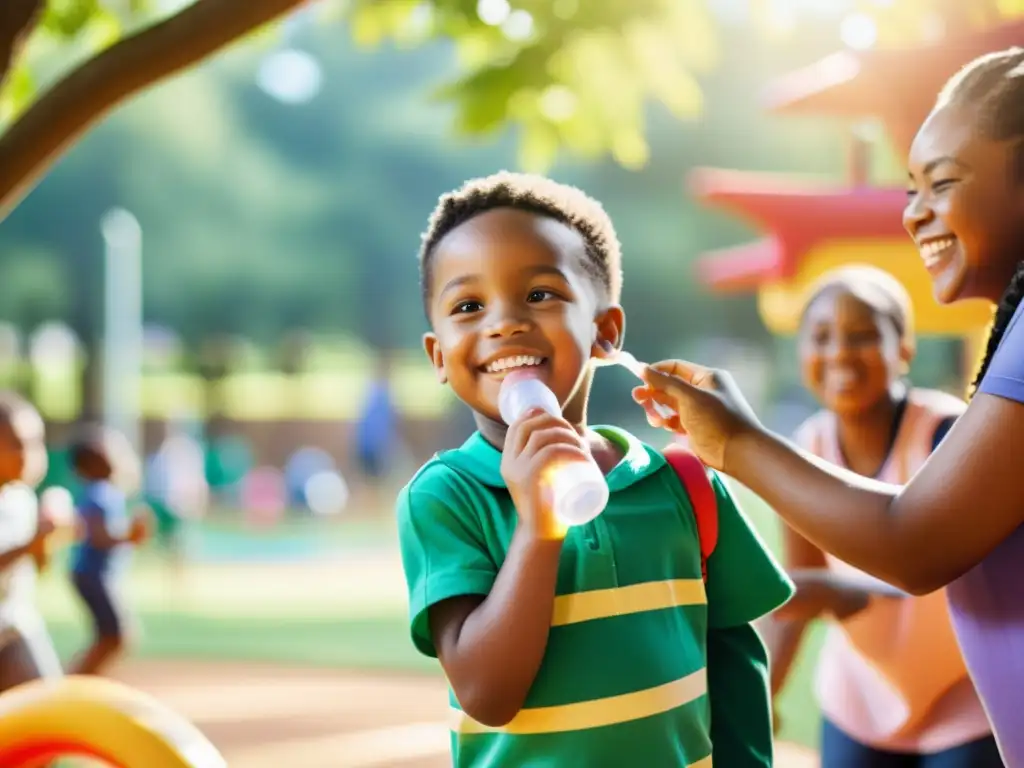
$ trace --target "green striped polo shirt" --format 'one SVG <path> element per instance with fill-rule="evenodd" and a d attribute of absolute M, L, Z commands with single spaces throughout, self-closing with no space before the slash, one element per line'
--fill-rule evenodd
<path fill-rule="evenodd" d="M 661 454 L 620 429 L 599 426 L 598 431 L 621 445 L 626 455 L 607 476 L 611 499 L 604 513 L 590 524 L 570 529 L 561 552 L 552 625 L 544 659 L 521 712 L 505 726 L 491 729 L 463 713 L 453 692 L 449 698 L 453 764 L 459 768 L 585 765 L 592 768 L 634 766 L 668 768 L 711 765 L 710 716 L 706 670 L 707 629 L 748 623 L 782 604 L 790 596 L 790 585 L 719 479 L 713 478 L 719 506 L 719 545 L 715 552 L 716 570 L 706 589 L 701 577 L 699 544 L 692 509 L 680 482 Z M 427 608 L 454 596 L 489 593 L 505 558 L 518 518 L 500 471 L 501 454 L 476 433 L 461 448 L 443 453 L 426 464 L 403 490 L 398 501 L 398 530 L 410 601 L 412 639 L 420 652 L 435 657 Z"/>

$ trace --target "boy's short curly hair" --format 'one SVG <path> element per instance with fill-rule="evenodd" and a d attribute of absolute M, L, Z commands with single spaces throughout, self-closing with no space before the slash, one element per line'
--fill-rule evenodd
<path fill-rule="evenodd" d="M 614 303 L 619 301 L 622 282 L 620 244 L 609 216 L 601 204 L 578 188 L 536 175 L 503 171 L 492 175 L 467 181 L 462 187 L 441 197 L 424 232 L 419 257 L 421 287 L 425 307 L 429 305 L 432 259 L 438 243 L 451 231 L 476 216 L 493 209 L 510 208 L 529 212 L 554 219 L 576 230 L 583 238 L 586 248 L 584 267 L 589 275 L 598 283 L 608 300 Z"/>

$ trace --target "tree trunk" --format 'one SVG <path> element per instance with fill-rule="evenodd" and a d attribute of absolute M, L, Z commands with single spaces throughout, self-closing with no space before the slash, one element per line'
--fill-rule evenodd
<path fill-rule="evenodd" d="M 144 89 L 201 61 L 245 34 L 299 6 L 304 0 L 198 0 L 176 14 L 116 43 L 72 71 L 35 102 L 0 139 L 0 220 L 14 207 L 64 150 L 114 107 Z M 8 6 L 41 5 L 41 0 L 1 0 L 5 18 Z M 24 32 L 24 28 L 10 39 L 9 47 L 13 55 Z"/>
<path fill-rule="evenodd" d="M 301 5 L 303 0 L 197 0 L 182 11 L 114 44 L 72 71 L 37 100 L 0 139 L 0 220 L 4 219 L 66 148 L 113 108 L 144 89 L 199 62 L 250 31 Z M 82 377 L 82 417 L 90 421 L 100 419 L 103 385 L 100 342 L 103 332 L 96 297 L 100 296 L 95 280 L 79 307 L 78 328 L 88 354 Z M 0 86 L 14 66 L 22 42 L 35 26 L 45 6 L 44 0 L 0 0 Z"/>
<path fill-rule="evenodd" d="M 36 25 L 44 9 L 45 0 L 3 0 L 0 4 L 0 87 L 3 87 L 24 42 Z"/>

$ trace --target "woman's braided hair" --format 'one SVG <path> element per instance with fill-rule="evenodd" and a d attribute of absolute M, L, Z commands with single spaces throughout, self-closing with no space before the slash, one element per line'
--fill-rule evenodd
<path fill-rule="evenodd" d="M 989 140 L 1014 142 L 1013 169 L 1018 183 L 1024 183 L 1024 48 L 1016 47 L 984 55 L 970 62 L 949 80 L 938 97 L 938 107 L 950 104 L 965 104 L 976 109 L 977 128 L 980 134 Z M 1024 295 L 1024 261 L 1021 261 L 998 303 L 988 337 L 984 355 L 969 391 L 969 398 L 975 394 L 1008 327 Z"/>

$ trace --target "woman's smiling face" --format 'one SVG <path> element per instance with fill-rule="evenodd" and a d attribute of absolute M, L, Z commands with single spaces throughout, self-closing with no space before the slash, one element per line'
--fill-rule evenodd
<path fill-rule="evenodd" d="M 1024 256 L 1024 186 L 1016 176 L 1016 152 L 1021 151 L 1013 142 L 987 140 L 976 131 L 976 115 L 966 106 L 948 104 L 934 110 L 917 133 L 910 152 L 908 202 L 904 214 L 904 226 L 917 245 L 933 283 L 934 295 L 939 302 L 948 303 L 964 298 L 984 298 L 997 302 L 1018 263 Z"/>

